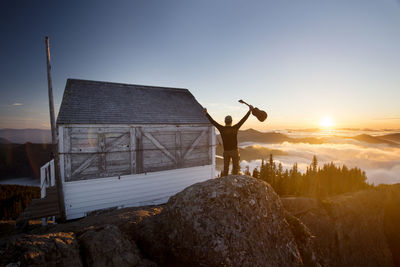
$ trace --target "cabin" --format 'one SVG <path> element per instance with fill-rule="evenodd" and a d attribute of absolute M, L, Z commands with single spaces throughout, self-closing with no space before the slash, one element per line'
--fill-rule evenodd
<path fill-rule="evenodd" d="M 215 177 L 215 130 L 202 112 L 202 107 L 187 89 L 137 85 L 72 79 L 68 79 L 66 85 L 57 120 L 60 175 L 62 179 L 66 218 L 73 219 L 81 217 L 98 210 L 165 203 L 173 195 L 190 185 Z"/>

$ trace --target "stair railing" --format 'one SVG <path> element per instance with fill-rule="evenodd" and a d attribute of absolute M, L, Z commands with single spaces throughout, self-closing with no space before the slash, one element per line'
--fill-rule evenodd
<path fill-rule="evenodd" d="M 55 177 L 54 160 L 52 160 L 43 165 L 40 169 L 40 182 L 41 198 L 45 198 L 46 196 L 46 187 L 50 187 L 55 185 Z M 42 225 L 47 225 L 47 222 L 51 217 L 47 218 L 42 218 Z M 52 216 L 52 220 L 54 224 L 55 222 L 55 216 Z"/>

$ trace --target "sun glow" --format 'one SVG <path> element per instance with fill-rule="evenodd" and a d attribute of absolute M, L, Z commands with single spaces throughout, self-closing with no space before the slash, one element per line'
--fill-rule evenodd
<path fill-rule="evenodd" d="M 319 125 L 324 128 L 332 128 L 334 126 L 334 122 L 332 118 L 327 116 L 328 117 L 324 117 L 320 120 Z"/>

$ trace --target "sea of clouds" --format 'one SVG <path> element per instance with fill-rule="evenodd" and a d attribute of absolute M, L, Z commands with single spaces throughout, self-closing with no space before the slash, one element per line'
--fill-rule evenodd
<path fill-rule="evenodd" d="M 332 162 L 340 166 L 344 164 L 348 167 L 357 167 L 366 172 L 369 183 L 378 184 L 389 184 L 400 183 L 400 148 L 396 147 L 391 147 L 385 144 L 370 144 L 353 140 L 348 140 L 347 143 L 341 143 L 337 144 L 333 143 L 321 144 L 293 143 L 285 142 L 281 144 L 251 144 L 267 147 L 271 149 L 280 149 L 288 154 L 285 156 L 274 156 L 274 159 L 277 164 L 281 163 L 285 169 L 290 169 L 294 163 L 298 163 L 298 167 L 300 171 L 304 172 L 311 162 L 314 155 L 316 155 L 321 168 L 323 164 Z M 242 160 L 241 165 L 242 170 L 249 166 L 250 171 L 261 165 L 261 159 L 248 162 Z M 250 145 L 248 142 L 245 146 Z"/>

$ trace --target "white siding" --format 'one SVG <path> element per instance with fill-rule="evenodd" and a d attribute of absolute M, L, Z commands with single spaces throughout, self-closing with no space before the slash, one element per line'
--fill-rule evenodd
<path fill-rule="evenodd" d="M 87 180 L 69 182 L 65 182 L 63 186 L 67 219 L 73 219 L 83 217 L 89 212 L 96 210 L 114 207 L 121 208 L 165 203 L 173 195 L 187 187 L 195 183 L 204 181 L 214 177 L 214 171 L 215 165 L 202 166 L 147 173 L 148 174 L 138 174 Z"/>

